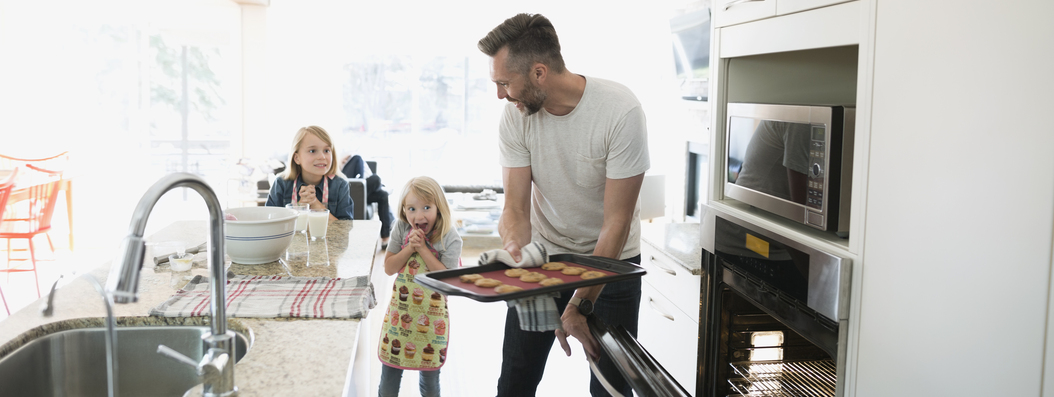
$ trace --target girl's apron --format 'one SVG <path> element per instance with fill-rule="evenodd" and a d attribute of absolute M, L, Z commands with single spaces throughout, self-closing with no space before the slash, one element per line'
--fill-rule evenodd
<path fill-rule="evenodd" d="M 439 368 L 445 363 L 449 334 L 449 321 L 445 296 L 437 293 L 415 282 L 413 277 L 419 272 L 429 272 L 423 260 L 418 253 L 414 253 L 397 275 L 393 286 L 392 299 L 383 320 L 380 345 L 378 355 L 383 364 L 397 368 L 413 370 L 434 370 Z M 402 247 L 407 247 L 409 233 L 403 243 Z M 428 243 L 429 249 L 436 255 L 437 251 Z"/>

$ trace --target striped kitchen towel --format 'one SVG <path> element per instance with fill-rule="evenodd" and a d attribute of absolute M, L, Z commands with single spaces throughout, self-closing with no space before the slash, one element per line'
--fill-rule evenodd
<path fill-rule="evenodd" d="M 507 301 L 508 307 L 516 307 L 521 330 L 533 332 L 552 331 L 561 328 L 562 324 L 560 317 L 561 314 L 554 299 L 560 296 L 560 292 L 552 292 L 552 293 Z"/>
<path fill-rule="evenodd" d="M 235 276 L 229 278 L 227 286 L 226 315 L 230 317 L 257 318 L 363 318 L 376 304 L 372 285 L 368 276 L 348 278 L 262 276 Z M 173 296 L 150 311 L 150 315 L 168 317 L 193 317 L 210 315 L 210 295 L 208 278 L 200 275 L 195 277 Z"/>

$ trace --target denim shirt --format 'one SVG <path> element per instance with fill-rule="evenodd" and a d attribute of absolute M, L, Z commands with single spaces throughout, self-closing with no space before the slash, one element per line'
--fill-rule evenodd
<path fill-rule="evenodd" d="M 351 198 L 348 181 L 338 175 L 329 180 L 329 201 L 326 205 L 332 215 L 341 220 L 353 220 L 354 204 Z M 272 185 L 265 206 L 283 207 L 292 202 L 293 187 L 295 181 L 297 187 L 305 184 L 301 175 L 294 181 L 285 179 L 281 177 L 277 178 Z M 323 183 L 315 185 L 317 197 L 320 201 L 323 196 Z M 297 196 L 299 201 L 299 192 Z"/>

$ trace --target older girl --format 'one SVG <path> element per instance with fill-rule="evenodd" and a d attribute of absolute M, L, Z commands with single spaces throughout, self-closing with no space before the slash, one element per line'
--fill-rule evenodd
<path fill-rule="evenodd" d="M 329 209 L 331 219 L 352 220 L 354 206 L 347 181 L 344 177 L 336 178 L 339 172 L 333 154 L 334 150 L 331 138 L 323 128 L 316 126 L 308 126 L 298 130 L 293 140 L 287 168 L 273 184 L 265 205 L 283 207 L 288 203 L 306 205 L 313 209 Z"/>

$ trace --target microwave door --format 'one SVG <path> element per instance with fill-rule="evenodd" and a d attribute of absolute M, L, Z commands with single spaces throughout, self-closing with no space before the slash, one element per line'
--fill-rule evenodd
<path fill-rule="evenodd" d="M 691 396 L 640 344 L 640 343 L 621 326 L 609 327 L 593 314 L 587 320 L 592 334 L 601 346 L 604 354 L 608 355 L 618 367 L 620 373 L 630 384 L 638 396 L 687 397 Z M 591 368 L 600 380 L 615 374 L 603 374 L 591 361 Z M 609 392 L 614 396 L 618 394 L 609 388 Z M 607 387 L 606 379 L 601 381 Z"/>
<path fill-rule="evenodd" d="M 800 222 L 806 221 L 809 191 L 812 158 L 812 128 L 811 124 L 738 117 L 730 117 L 727 167 L 726 196 Z"/>

